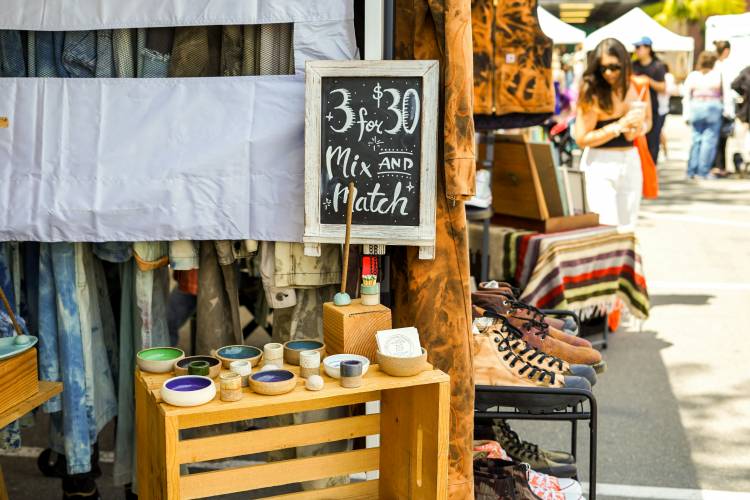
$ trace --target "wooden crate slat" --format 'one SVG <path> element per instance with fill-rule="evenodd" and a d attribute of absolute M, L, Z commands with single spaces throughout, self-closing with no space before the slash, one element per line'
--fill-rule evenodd
<path fill-rule="evenodd" d="M 220 401 L 218 393 L 215 400 L 201 407 L 207 409 L 206 413 L 187 413 L 177 417 L 180 429 L 185 429 L 271 416 L 358 404 L 380 400 L 380 391 L 345 394 L 324 398 L 312 398 L 301 400 L 298 395 L 293 399 L 284 399 L 288 395 L 272 396 L 265 396 L 252 393 L 246 393 L 241 401 L 229 403 Z M 267 402 L 264 407 L 253 406 L 249 409 L 240 403 L 251 397 L 262 398 Z M 162 409 L 169 405 L 161 404 Z M 317 394 L 309 391 L 305 391 L 310 394 Z"/>
<path fill-rule="evenodd" d="M 0 416 L 0 429 L 24 415 L 61 392 L 63 386 L 61 382 L 39 381 L 38 386 L 38 392 L 31 397 L 21 402 Z"/>
<path fill-rule="evenodd" d="M 306 481 L 359 472 L 373 471 L 379 468 L 380 449 L 376 448 L 365 449 L 270 463 L 187 475 L 180 478 L 180 498 L 190 499 L 244 491 Z"/>
<path fill-rule="evenodd" d="M 218 395 L 213 401 L 201 406 L 181 408 L 161 403 L 160 410 L 165 416 L 179 417 L 179 427 L 182 429 L 282 414 L 365 402 L 379 399 L 380 391 L 412 386 L 418 386 L 439 383 L 448 380 L 448 376 L 438 370 L 426 371 L 413 377 L 391 377 L 379 371 L 378 365 L 372 365 L 359 388 L 349 389 L 341 387 L 338 381 L 324 375 L 325 389 L 314 393 L 305 390 L 304 381 L 300 380 L 295 390 L 287 394 L 272 397 L 255 394 L 248 389 L 243 390 L 243 399 L 233 403 L 221 402 Z M 169 374 L 153 374 L 137 371 L 135 376 L 145 382 L 156 402 L 160 403 L 159 391 L 162 383 L 173 375 Z M 299 367 L 284 365 L 287 369 L 299 374 Z M 301 401 L 307 406 L 301 409 Z M 274 413 L 268 410 L 273 407 Z"/>
<path fill-rule="evenodd" d="M 182 440 L 178 446 L 178 462 L 184 464 L 252 454 L 262 452 L 336 441 L 380 433 L 380 415 L 376 414 L 335 419 L 312 423 L 294 425 L 234 433 L 220 436 Z"/>
<path fill-rule="evenodd" d="M 312 491 L 306 491 L 289 494 L 270 497 L 266 497 L 262 500 L 297 500 L 301 499 L 308 500 L 366 500 L 379 498 L 379 482 L 376 478 L 375 480 L 360 482 Z"/>

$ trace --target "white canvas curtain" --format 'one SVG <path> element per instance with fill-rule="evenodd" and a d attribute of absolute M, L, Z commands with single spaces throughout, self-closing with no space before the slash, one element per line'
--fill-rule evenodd
<path fill-rule="evenodd" d="M 75 8 L 58 1 L 32 0 L 5 0 L 0 16 L 0 27 L 7 29 L 50 30 L 79 30 L 132 27 L 294 22 L 296 76 L 127 79 L 78 79 L 0 78 L 0 115 L 9 118 L 9 127 L 0 129 L 0 240 L 75 241 L 133 241 L 198 239 L 254 239 L 272 241 L 301 241 L 304 227 L 304 63 L 311 59 L 353 59 L 356 55 L 351 0 L 311 2 L 304 0 L 178 0 L 155 2 L 148 0 L 77 0 Z"/>

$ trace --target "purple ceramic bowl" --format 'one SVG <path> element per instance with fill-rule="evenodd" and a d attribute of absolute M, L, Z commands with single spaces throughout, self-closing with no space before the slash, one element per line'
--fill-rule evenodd
<path fill-rule="evenodd" d="M 170 390 L 184 392 L 197 391 L 206 388 L 214 382 L 204 377 L 196 376 L 182 376 L 167 381 L 164 386 Z"/>
<path fill-rule="evenodd" d="M 213 380 L 208 377 L 192 375 L 186 375 L 169 379 L 164 382 L 161 388 L 161 397 L 164 402 L 177 406 L 194 406 L 206 403 L 214 399 L 216 392 L 216 386 Z"/>
<path fill-rule="evenodd" d="M 269 382 L 281 382 L 289 380 L 293 378 L 294 374 L 287 370 L 270 370 L 262 372 L 257 372 L 250 377 L 255 381 L 268 383 Z"/>

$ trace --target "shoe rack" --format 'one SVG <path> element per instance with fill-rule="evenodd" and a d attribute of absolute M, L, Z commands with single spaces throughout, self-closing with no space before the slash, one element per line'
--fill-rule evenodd
<path fill-rule="evenodd" d="M 570 422 L 571 426 L 570 439 L 570 452 L 577 459 L 578 421 L 588 421 L 589 435 L 589 472 L 588 476 L 590 500 L 596 500 L 597 428 L 598 411 L 596 400 L 592 392 L 580 389 L 560 388 L 487 386 L 477 385 L 475 389 L 475 406 L 474 421 L 478 424 L 497 419 L 514 420 Z"/>

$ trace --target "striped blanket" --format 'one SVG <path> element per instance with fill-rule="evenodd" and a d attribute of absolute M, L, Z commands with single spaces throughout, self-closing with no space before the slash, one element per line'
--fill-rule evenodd
<path fill-rule="evenodd" d="M 604 226 L 560 233 L 542 234 L 502 227 L 492 227 L 490 231 L 490 278 L 515 282 L 522 290 L 522 300 L 541 308 L 573 309 L 584 318 L 610 311 L 622 301 L 634 316 L 644 319 L 648 316 L 649 306 L 648 294 L 636 238 L 632 232 L 619 232 L 616 227 Z M 478 252 L 481 246 L 482 225 L 472 224 L 470 228 L 470 243 L 472 252 Z"/>

